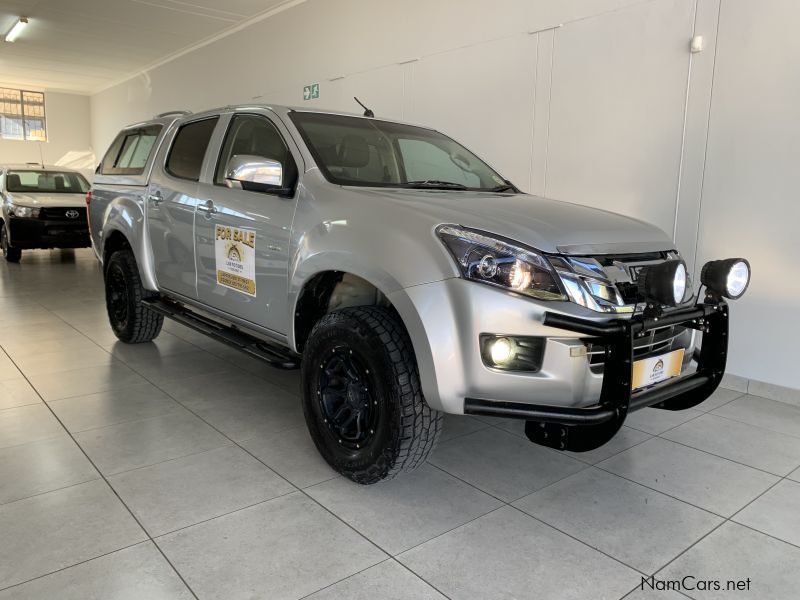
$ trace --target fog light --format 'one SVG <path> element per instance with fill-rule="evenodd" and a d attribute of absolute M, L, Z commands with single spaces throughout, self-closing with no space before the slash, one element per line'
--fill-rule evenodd
<path fill-rule="evenodd" d="M 637 281 L 639 294 L 648 300 L 652 300 L 667 306 L 676 306 L 681 303 L 686 293 L 687 281 L 686 267 L 682 260 L 669 260 L 661 263 L 644 267 L 640 272 Z"/>
<path fill-rule="evenodd" d="M 710 261 L 704 265 L 701 272 L 701 282 L 712 292 L 730 299 L 736 299 L 742 296 L 748 287 L 750 278 L 750 266 L 748 260 L 741 258 L 731 258 L 722 260 Z"/>
<path fill-rule="evenodd" d="M 500 366 L 509 362 L 514 357 L 514 351 L 512 342 L 506 338 L 500 338 L 491 343 L 490 350 L 491 358 L 493 363 Z"/>
<path fill-rule="evenodd" d="M 545 345 L 545 338 L 522 336 L 512 336 L 499 334 L 481 334 L 479 337 L 481 357 L 484 365 L 493 369 L 505 371 L 528 372 L 537 372 L 541 369 Z"/>

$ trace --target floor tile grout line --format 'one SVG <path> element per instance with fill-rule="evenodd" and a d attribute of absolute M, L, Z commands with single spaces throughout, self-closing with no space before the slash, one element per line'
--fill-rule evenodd
<path fill-rule="evenodd" d="M 164 559 L 170 566 L 192 595 L 198 600 L 200 600 L 183 576 L 172 563 L 161 548 L 149 534 L 140 521 L 131 509 L 124 501 L 119 494 L 110 483 L 107 478 L 97 466 L 85 450 L 77 441 L 50 406 L 42 399 L 43 403 L 76 445 L 100 476 L 100 477 L 137 524 L 143 533 L 154 545 L 158 550 Z M 31 382 L 28 379 L 28 383 L 32 386 Z M 3 352 L 8 355 L 3 348 Z M 10 356 L 8 357 L 14 362 Z"/>
<path fill-rule="evenodd" d="M 152 467 L 160 466 L 168 463 L 184 459 L 196 457 L 200 455 L 220 450 L 234 447 L 234 445 L 230 443 L 225 443 L 225 444 L 211 448 L 207 448 L 190 452 L 148 464 L 106 474 L 106 477 L 110 479 L 114 478 L 118 476 L 138 471 Z"/>
<path fill-rule="evenodd" d="M 644 575 L 644 572 L 601 550 L 593 546 L 587 542 L 568 533 L 563 531 L 554 525 L 519 508 L 513 504 L 526 497 L 537 493 L 591 468 L 596 465 L 587 465 L 581 470 L 561 478 L 549 484 L 522 496 L 510 502 L 507 502 L 461 479 L 442 468 L 430 463 L 438 469 L 491 496 L 503 503 L 503 505 L 496 508 L 467 522 L 457 526 L 445 532 L 441 533 L 402 552 L 395 556 L 395 558 L 418 547 L 469 524 L 476 520 L 486 516 L 504 508 L 509 507 L 567 536 L 585 546 L 617 562 Z M 657 490 L 651 490 L 662 494 L 664 493 Z M 674 498 L 683 503 L 688 504 L 681 500 Z"/>
<path fill-rule="evenodd" d="M 716 516 L 723 519 L 727 518 L 725 516 L 707 508 L 704 508 L 686 500 L 677 497 L 662 490 L 660 490 L 605 468 L 603 468 L 598 464 L 594 466 L 600 470 L 635 484 L 656 492 L 705 512 Z"/>
<path fill-rule="evenodd" d="M 299 598 L 296 600 L 304 600 L 320 592 L 330 588 L 336 585 L 360 574 L 370 569 L 392 561 L 396 562 L 390 555 L 386 558 L 379 562 L 364 568 L 352 574 L 326 585 Z"/>
<path fill-rule="evenodd" d="M 607 457 L 601 459 L 595 462 L 591 462 L 583 459 L 578 456 L 572 455 L 581 453 L 569 453 L 551 449 L 555 452 L 583 463 L 589 466 L 594 466 L 598 463 L 607 460 L 644 443 L 656 436 L 656 435 L 636 429 L 637 432 L 646 434 L 650 437 L 635 443 L 628 447 L 613 453 Z M 499 426 L 489 425 L 507 433 L 511 433 L 516 436 L 527 440 L 528 438 L 510 431 Z"/>
<path fill-rule="evenodd" d="M 425 583 L 447 600 L 451 600 L 451 597 L 447 595 L 433 584 L 401 562 L 395 557 L 390 555 L 389 557 L 375 564 L 360 570 L 357 572 L 347 576 L 299 598 L 297 600 L 306 600 L 318 593 L 331 588 L 358 575 L 378 566 L 389 562 L 394 563 Z"/>
<path fill-rule="evenodd" d="M 643 590 L 641 581 L 640 583 L 624 595 L 618 600 L 626 600 L 634 594 L 639 591 Z M 669 590 L 682 597 L 687 598 L 690 600 L 694 600 L 689 596 L 682 591 L 678 590 Z M 655 579 L 655 576 L 652 577 Z"/>
<path fill-rule="evenodd" d="M 554 525 L 526 512 L 518 507 L 510 503 L 509 507 L 522 514 L 533 519 L 554 530 L 568 537 L 586 547 L 634 571 L 638 574 L 649 576 L 643 571 L 633 566 L 628 564 L 619 558 L 613 556 L 585 541 L 578 538 L 574 535 L 562 530 Z"/>
<path fill-rule="evenodd" d="M 98 480 L 101 478 L 99 474 L 96 477 L 51 489 L 39 492 L 4 502 L 0 502 L 0 507 L 9 505 L 26 500 L 51 493 L 65 490 Z"/>
<path fill-rule="evenodd" d="M 153 540 L 160 539 L 189 529 L 197 525 L 201 525 L 220 518 L 232 515 L 241 511 L 247 510 L 291 495 L 300 492 L 299 488 L 295 488 L 290 491 L 243 506 L 228 511 L 211 517 L 205 518 L 193 523 L 179 527 L 175 529 L 153 535 L 148 531 Z"/>
<path fill-rule="evenodd" d="M 21 443 L 17 444 L 13 444 L 6 446 L 0 447 L 0 451 L 6 450 L 14 448 L 18 448 L 32 444 L 42 442 L 51 441 L 62 436 L 59 435 L 46 436 L 48 437 L 39 438 L 31 440 Z M 27 406 L 33 406 L 32 404 Z M 23 407 L 17 407 L 20 408 L 25 408 Z"/>
<path fill-rule="evenodd" d="M 800 439 L 800 434 L 797 435 L 779 431 L 758 425 L 755 425 L 746 421 L 728 416 L 728 415 L 717 414 L 712 412 L 708 414 L 724 419 L 738 423 L 748 425 L 762 430 L 771 433 L 775 433 L 796 439 Z M 794 407 L 797 408 L 800 410 L 800 407 Z"/>
<path fill-rule="evenodd" d="M 32 578 L 9 586 L 0 588 L 0 592 L 9 590 L 55 574 L 111 555 L 140 545 L 152 543 L 152 540 L 146 539 L 125 546 L 81 561 Z"/>
<path fill-rule="evenodd" d="M 401 567 L 409 572 L 415 576 L 435 590 L 444 598 L 448 600 L 451 600 L 451 596 L 447 594 L 437 586 L 422 575 L 418 573 L 411 568 L 407 565 L 399 561 L 396 557 L 392 557 L 392 561 L 396 563 Z"/>
<path fill-rule="evenodd" d="M 37 401 L 26 404 L 22 404 L 17 406 L 12 406 L 0 408 L 0 413 L 1 415 L 3 411 L 8 410 L 12 410 L 16 408 L 22 408 L 27 406 L 31 406 L 39 404 L 43 400 L 37 400 Z M 1 381 L 0 384 L 2 383 Z"/>
<path fill-rule="evenodd" d="M 781 475 L 734 459 L 714 453 L 704 449 L 695 447 L 690 444 L 680 441 L 665 437 L 660 436 L 653 436 L 665 441 L 670 442 L 683 447 L 710 455 L 717 458 L 769 475 L 780 478 L 785 477 L 792 473 L 800 467 L 800 461 L 794 467 L 792 467 L 787 475 Z"/>
<path fill-rule="evenodd" d="M 730 522 L 736 523 L 738 525 L 743 525 L 735 521 L 732 521 L 733 517 L 735 516 L 754 503 L 783 481 L 786 478 L 781 478 L 744 505 L 729 517 L 723 517 L 724 521 L 715 527 L 693 543 L 671 560 L 658 569 L 655 573 L 659 573 L 676 561 L 704 539 L 723 526 Z M 754 530 L 761 534 L 781 542 L 794 546 L 795 545 L 760 531 Z M 754 529 L 748 527 L 748 529 Z"/>

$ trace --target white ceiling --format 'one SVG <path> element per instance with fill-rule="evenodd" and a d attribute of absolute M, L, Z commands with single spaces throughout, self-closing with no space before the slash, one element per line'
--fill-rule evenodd
<path fill-rule="evenodd" d="M 28 16 L 29 24 L 13 44 L 0 41 L 0 84 L 90 93 L 138 72 L 145 67 L 235 27 L 286 2 L 286 0 L 0 0 L 0 38 L 5 35 L 19 16 Z"/>

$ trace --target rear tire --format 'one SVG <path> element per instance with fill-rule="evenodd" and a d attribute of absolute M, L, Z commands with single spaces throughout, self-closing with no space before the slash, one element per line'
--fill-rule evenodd
<path fill-rule="evenodd" d="M 159 334 L 163 324 L 163 315 L 152 311 L 143 304 L 144 300 L 158 295 L 143 288 L 135 258 L 131 250 L 123 249 L 113 253 L 106 264 L 105 275 L 106 303 L 111 326 L 115 334 L 121 341 L 131 344 L 153 341 Z"/>
<path fill-rule="evenodd" d="M 21 259 L 21 249 L 10 246 L 5 224 L 0 224 L 0 247 L 2 247 L 2 252 L 7 262 L 18 263 Z"/>
<path fill-rule="evenodd" d="M 410 339 L 399 317 L 390 309 L 372 306 L 345 308 L 328 314 L 314 326 L 303 354 L 302 369 L 304 415 L 312 438 L 322 456 L 335 470 L 359 484 L 371 484 L 419 467 L 435 447 L 442 428 L 443 413 L 430 408 L 422 396 L 417 365 Z"/>

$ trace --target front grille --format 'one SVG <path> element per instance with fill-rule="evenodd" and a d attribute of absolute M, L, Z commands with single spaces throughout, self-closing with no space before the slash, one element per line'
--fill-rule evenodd
<path fill-rule="evenodd" d="M 662 354 L 682 348 L 688 348 L 691 342 L 691 331 L 687 328 L 680 325 L 674 325 L 650 331 L 647 335 L 634 341 L 634 359 L 638 360 L 653 355 Z M 587 340 L 587 356 L 591 366 L 601 365 L 605 362 L 606 346 Z"/>
<path fill-rule="evenodd" d="M 609 278 L 614 283 L 626 305 L 635 305 L 644 301 L 638 290 L 637 279 L 642 269 L 646 266 L 659 263 L 676 257 L 675 253 L 667 252 L 648 252 L 650 253 L 609 255 L 592 256 L 605 272 Z"/>
<path fill-rule="evenodd" d="M 39 218 L 43 220 L 73 222 L 86 221 L 86 207 L 44 207 L 40 209 Z M 79 214 L 77 217 L 68 217 L 66 212 L 75 211 Z"/>

